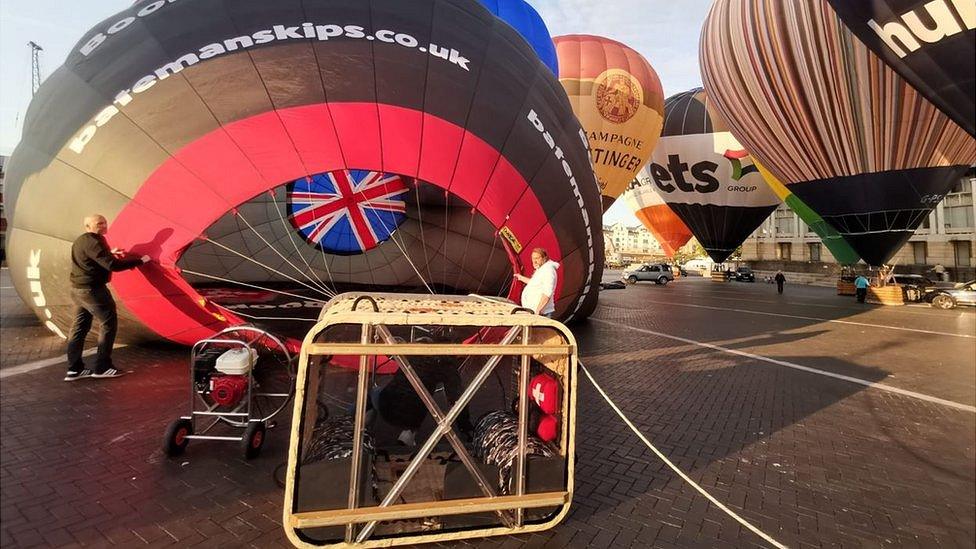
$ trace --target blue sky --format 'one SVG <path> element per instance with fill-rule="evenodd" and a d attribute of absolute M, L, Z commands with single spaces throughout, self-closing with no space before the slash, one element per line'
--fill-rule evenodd
<path fill-rule="evenodd" d="M 539 11 L 553 35 L 580 33 L 601 35 L 625 43 L 645 56 L 661 77 L 666 96 L 701 84 L 697 58 L 700 28 L 712 0 L 527 0 Z M 31 95 L 30 57 L 27 42 L 33 40 L 44 48 L 41 57 L 42 79 L 62 63 L 70 49 L 85 32 L 95 24 L 131 4 L 131 0 L 0 0 L 0 154 L 10 155 L 20 138 L 21 126 Z M 605 216 L 605 223 L 621 221 L 631 224 L 639 223 L 619 201 Z"/>

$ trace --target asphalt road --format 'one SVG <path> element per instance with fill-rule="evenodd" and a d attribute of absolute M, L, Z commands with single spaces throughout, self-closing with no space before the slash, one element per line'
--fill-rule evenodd
<path fill-rule="evenodd" d="M 837 296 L 832 288 L 787 284 L 783 295 L 777 294 L 775 285 L 763 283 L 716 283 L 692 275 L 663 286 L 644 281 L 626 289 L 602 292 L 596 319 L 639 315 L 654 331 L 850 376 L 857 377 L 970 405 L 976 404 L 976 308 L 939 310 L 922 303 L 896 307 L 857 303 L 852 296 Z M 608 272 L 603 280 L 619 278 L 616 272 Z"/>

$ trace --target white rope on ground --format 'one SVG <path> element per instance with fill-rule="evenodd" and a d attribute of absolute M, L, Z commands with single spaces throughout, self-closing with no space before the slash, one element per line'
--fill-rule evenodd
<path fill-rule="evenodd" d="M 898 394 L 969 412 L 976 413 L 976 407 L 884 384 L 822 370 L 786 361 L 776 359 L 690 339 L 645 329 L 615 323 L 590 317 L 590 321 L 640 332 L 710 349 L 806 372 L 842 380 L 862 385 L 870 388 Z"/>
<path fill-rule="evenodd" d="M 264 242 L 267 247 L 273 251 L 298 273 L 307 279 L 309 283 L 315 285 L 320 293 L 334 298 L 334 293 L 330 292 L 326 287 L 318 285 L 307 272 L 301 269 L 293 263 L 257 231 L 241 213 L 238 211 L 234 214 L 242 220 L 255 235 Z"/>
<path fill-rule="evenodd" d="M 182 272 L 214 280 L 226 282 L 239 285 L 261 290 L 297 298 L 304 300 L 313 301 L 325 304 L 328 302 L 323 300 L 282 291 L 251 284 L 204 273 L 198 272 L 183 268 Z"/>
<path fill-rule="evenodd" d="M 244 259 L 256 264 L 272 273 L 277 274 L 294 282 L 299 284 L 328 298 L 332 297 L 321 290 L 297 279 L 287 274 L 272 268 L 257 260 L 247 255 L 237 251 L 208 237 L 204 236 L 203 239 L 207 242 L 215 245 Z"/>
<path fill-rule="evenodd" d="M 689 484 L 713 504 L 738 522 L 777 549 L 786 549 L 786 546 L 780 543 L 748 522 L 715 498 L 682 471 L 647 439 L 643 434 L 616 405 L 597 382 L 587 368 L 580 362 L 579 364 L 585 374 L 594 387 L 617 414 L 648 448 L 683 480 Z"/>

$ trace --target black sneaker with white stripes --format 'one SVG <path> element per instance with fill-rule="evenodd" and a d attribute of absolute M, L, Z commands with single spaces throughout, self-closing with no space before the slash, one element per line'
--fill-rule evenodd
<path fill-rule="evenodd" d="M 66 375 L 64 379 L 65 382 L 69 382 L 87 378 L 93 377 L 93 372 L 88 369 L 84 369 L 80 371 L 75 371 L 69 370 Z"/>
<path fill-rule="evenodd" d="M 106 370 L 104 372 L 91 374 L 91 377 L 99 379 L 121 377 L 119 376 L 125 375 L 126 372 L 120 371 L 113 367 Z"/>

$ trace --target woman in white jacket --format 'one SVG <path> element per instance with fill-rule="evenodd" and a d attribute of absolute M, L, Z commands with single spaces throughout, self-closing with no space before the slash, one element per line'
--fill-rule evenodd
<path fill-rule="evenodd" d="M 515 272 L 515 278 L 526 284 L 521 296 L 521 306 L 532 310 L 536 313 L 551 318 L 555 310 L 553 297 L 556 288 L 558 263 L 549 259 L 547 251 L 543 248 L 537 248 L 532 251 L 531 257 L 534 271 L 530 278 Z"/>

